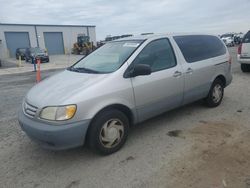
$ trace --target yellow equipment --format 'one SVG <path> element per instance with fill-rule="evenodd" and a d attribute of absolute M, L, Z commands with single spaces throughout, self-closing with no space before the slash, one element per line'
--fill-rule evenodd
<path fill-rule="evenodd" d="M 89 36 L 87 36 L 83 34 L 79 34 L 77 38 L 77 42 L 73 44 L 72 54 L 76 54 L 87 55 L 92 52 L 95 48 L 95 47 L 92 42 L 88 41 L 90 40 Z"/>

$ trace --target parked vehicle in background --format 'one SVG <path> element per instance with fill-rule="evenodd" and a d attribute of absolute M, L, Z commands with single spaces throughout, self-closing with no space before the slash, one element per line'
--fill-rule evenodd
<path fill-rule="evenodd" d="M 227 46 L 234 46 L 235 42 L 234 44 L 234 36 L 235 38 L 234 34 L 224 34 L 220 36 L 222 37 L 221 38 L 226 45 Z"/>
<path fill-rule="evenodd" d="M 241 65 L 241 68 L 243 72 L 250 72 L 250 31 L 248 31 L 245 35 L 242 41 L 242 42 L 238 48 L 238 56 L 237 54 L 238 61 Z"/>
<path fill-rule="evenodd" d="M 237 46 L 238 45 L 242 42 L 244 35 L 243 33 L 236 33 L 234 38 L 234 42 Z"/>
<path fill-rule="evenodd" d="M 40 59 L 42 63 L 43 62 L 49 62 L 49 57 L 48 53 L 44 50 L 38 47 L 33 47 L 35 48 L 29 48 L 26 50 L 25 57 L 26 62 L 31 62 L 33 57 L 33 59 Z"/>
<path fill-rule="evenodd" d="M 226 47 L 218 37 L 211 35 L 146 35 L 121 39 L 107 43 L 62 72 L 39 83 L 30 90 L 24 99 L 19 116 L 19 122 L 22 128 L 30 138 L 36 141 L 46 148 L 53 149 L 66 149 L 80 146 L 86 143 L 93 150 L 103 154 L 110 154 L 119 150 L 124 144 L 127 138 L 130 126 L 151 118 L 164 112 L 201 99 L 210 107 L 215 107 L 221 104 L 224 93 L 224 88 L 230 84 L 232 79 L 230 56 Z"/>
<path fill-rule="evenodd" d="M 17 48 L 16 51 L 16 59 L 19 59 L 19 56 L 21 56 L 21 60 L 24 60 L 25 59 L 25 55 L 27 52 L 28 48 Z"/>

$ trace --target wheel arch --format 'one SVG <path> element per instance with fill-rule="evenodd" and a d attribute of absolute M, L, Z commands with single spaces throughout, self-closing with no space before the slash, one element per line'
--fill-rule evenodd
<path fill-rule="evenodd" d="M 130 126 L 134 124 L 136 121 L 136 116 L 134 112 L 130 108 L 123 104 L 119 104 L 118 103 L 114 104 L 111 104 L 104 107 L 97 112 L 91 120 L 89 125 L 87 131 L 86 135 L 85 140 L 88 141 L 88 135 L 90 134 L 88 134 L 92 123 L 97 117 L 100 113 L 104 112 L 105 110 L 114 109 L 118 110 L 124 113 L 127 117 L 129 121 L 130 125 Z"/>
<path fill-rule="evenodd" d="M 119 110 L 120 111 L 124 113 L 127 117 L 129 119 L 130 125 L 134 123 L 135 121 L 135 115 L 131 109 L 125 105 L 124 104 L 120 104 L 116 103 L 118 104 L 112 104 L 104 107 L 95 114 L 93 119 L 95 119 L 98 115 L 99 114 L 106 110 L 113 109 Z"/>
<path fill-rule="evenodd" d="M 223 82 L 223 86 L 226 87 L 226 77 L 223 75 L 221 74 L 216 77 L 215 78 L 213 81 L 213 82 L 218 79 L 219 79 Z"/>

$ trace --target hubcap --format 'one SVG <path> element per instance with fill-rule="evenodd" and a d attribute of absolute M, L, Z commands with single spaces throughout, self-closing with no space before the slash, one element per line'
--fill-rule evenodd
<path fill-rule="evenodd" d="M 217 103 L 221 100 L 222 94 L 223 93 L 222 90 L 222 86 L 218 84 L 214 87 L 213 92 L 213 96 L 212 94 L 213 100 L 216 104 Z"/>
<path fill-rule="evenodd" d="M 112 148 L 118 145 L 120 142 L 124 134 L 124 127 L 122 122 L 118 119 L 111 119 L 104 123 L 100 132 L 99 138 L 102 145 L 107 148 Z"/>

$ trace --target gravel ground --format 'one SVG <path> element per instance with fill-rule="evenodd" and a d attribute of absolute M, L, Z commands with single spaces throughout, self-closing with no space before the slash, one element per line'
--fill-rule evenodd
<path fill-rule="evenodd" d="M 229 48 L 233 58 L 233 68 L 234 78 L 233 82 L 225 91 L 225 97 L 222 103 L 218 108 L 212 109 L 206 108 L 199 102 L 174 110 L 152 119 L 132 128 L 129 138 L 125 146 L 118 152 L 112 155 L 104 157 L 98 156 L 92 153 L 85 148 L 79 148 L 66 151 L 55 152 L 44 150 L 34 143 L 21 131 L 17 121 L 17 112 L 23 97 L 29 88 L 34 85 L 35 76 L 31 73 L 0 76 L 0 98 L 1 102 L 0 111 L 0 187 L 63 187 L 67 188 L 80 187 L 109 187 L 169 187 L 220 188 L 224 187 L 245 188 L 250 180 L 250 149 L 249 145 L 250 131 L 250 119 L 249 115 L 250 109 L 250 91 L 249 82 L 250 74 L 243 74 L 235 60 L 236 48 Z M 47 71 L 42 73 L 43 77 L 51 75 L 58 71 Z"/>

